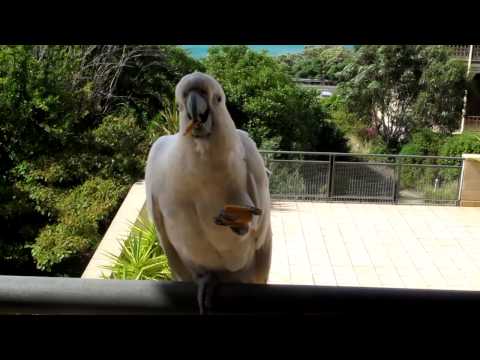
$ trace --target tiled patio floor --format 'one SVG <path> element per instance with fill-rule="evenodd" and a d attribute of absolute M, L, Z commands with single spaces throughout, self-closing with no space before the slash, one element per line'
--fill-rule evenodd
<path fill-rule="evenodd" d="M 365 204 L 312 202 L 274 202 L 272 209 L 273 254 L 270 283 L 285 284 L 301 284 L 411 288 L 459 289 L 480 290 L 480 208 Z"/>

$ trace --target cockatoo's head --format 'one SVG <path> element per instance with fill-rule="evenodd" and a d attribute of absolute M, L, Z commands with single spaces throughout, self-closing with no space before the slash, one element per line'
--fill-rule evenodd
<path fill-rule="evenodd" d="M 225 94 L 220 84 L 212 77 L 206 74 L 198 72 L 195 72 L 183 77 L 177 85 L 175 93 L 176 102 L 180 116 L 180 132 L 186 135 L 190 133 L 193 137 L 200 138 L 206 138 L 211 134 L 215 126 L 222 126 L 216 122 L 225 117 L 219 115 L 227 111 L 225 105 Z"/>

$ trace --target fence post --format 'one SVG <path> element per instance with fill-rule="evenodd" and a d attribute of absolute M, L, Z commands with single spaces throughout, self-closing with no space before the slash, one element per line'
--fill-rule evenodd
<path fill-rule="evenodd" d="M 462 174 L 460 182 L 460 206 L 469 206 L 480 207 L 480 154 L 462 154 L 463 160 Z"/>
<path fill-rule="evenodd" d="M 329 163 L 328 182 L 328 199 L 331 199 L 333 196 L 334 175 L 334 167 L 335 155 L 330 154 L 329 157 Z"/>
<path fill-rule="evenodd" d="M 401 165 L 401 159 L 400 157 L 396 157 L 395 164 L 395 180 L 394 203 L 398 203 L 399 197 L 400 185 Z"/>

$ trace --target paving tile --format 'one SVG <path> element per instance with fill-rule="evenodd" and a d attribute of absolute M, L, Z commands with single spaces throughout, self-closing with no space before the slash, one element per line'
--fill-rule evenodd
<path fill-rule="evenodd" d="M 275 201 L 272 208 L 272 222 L 273 240 L 272 263 L 269 283 L 277 283 L 352 286 L 370 286 L 480 290 L 480 208 L 469 208 L 430 206 L 383 205 L 347 203 L 302 202 Z"/>
<path fill-rule="evenodd" d="M 357 277 L 354 270 L 352 266 L 333 266 L 333 270 L 335 275 L 336 281 L 339 286 L 357 286 L 358 282 Z"/>

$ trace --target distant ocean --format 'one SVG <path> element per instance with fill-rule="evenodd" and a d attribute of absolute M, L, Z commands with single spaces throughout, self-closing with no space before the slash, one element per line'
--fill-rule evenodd
<path fill-rule="evenodd" d="M 266 50 L 270 55 L 275 56 L 290 53 L 296 53 L 303 52 L 304 48 L 304 45 L 249 45 L 249 47 L 257 51 Z M 211 45 L 181 45 L 186 49 L 187 49 L 194 58 L 201 58 L 207 55 L 208 49 Z M 347 45 L 345 46 L 349 47 L 352 45 Z"/>

